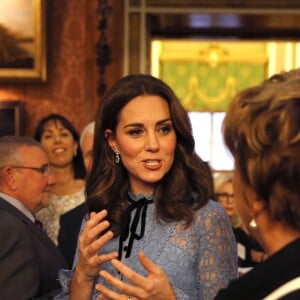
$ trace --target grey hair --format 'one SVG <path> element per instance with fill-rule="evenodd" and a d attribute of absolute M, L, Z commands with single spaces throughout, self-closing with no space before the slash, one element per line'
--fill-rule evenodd
<path fill-rule="evenodd" d="M 17 150 L 23 146 L 29 146 L 42 148 L 39 142 L 32 138 L 27 136 L 2 136 L 4 137 L 0 137 L 0 167 L 6 166 L 6 165 L 19 163 L 21 159 L 19 155 L 19 151 Z"/>
<path fill-rule="evenodd" d="M 86 135 L 94 135 L 95 129 L 95 123 L 94 121 L 89 123 L 84 127 L 80 136 L 80 147 L 82 148 L 84 143 L 83 141 Z"/>
<path fill-rule="evenodd" d="M 230 182 L 232 181 L 233 173 L 231 172 L 220 172 L 220 173 L 215 175 L 214 178 L 214 188 L 215 192 L 219 192 L 218 191 L 224 183 Z"/>

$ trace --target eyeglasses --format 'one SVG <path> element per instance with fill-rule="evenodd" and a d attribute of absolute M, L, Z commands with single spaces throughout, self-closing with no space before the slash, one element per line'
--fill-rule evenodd
<path fill-rule="evenodd" d="M 234 203 L 233 202 L 234 194 L 222 193 L 216 193 L 215 196 L 217 201 L 220 202 L 230 204 Z"/>
<path fill-rule="evenodd" d="M 11 165 L 10 167 L 18 169 L 29 169 L 37 171 L 39 173 L 43 174 L 44 176 L 48 176 L 50 173 L 51 169 L 50 165 L 44 165 L 40 167 L 21 166 L 15 166 Z"/>

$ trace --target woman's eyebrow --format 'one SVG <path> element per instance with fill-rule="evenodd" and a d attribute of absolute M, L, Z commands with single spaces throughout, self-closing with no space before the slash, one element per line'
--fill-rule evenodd
<path fill-rule="evenodd" d="M 124 128 L 133 127 L 144 127 L 144 124 L 142 123 L 131 123 L 126 125 L 125 124 Z M 169 118 L 161 120 L 160 120 L 156 122 L 156 125 L 159 125 L 163 123 L 171 121 L 171 122 L 173 121 Z"/>
<path fill-rule="evenodd" d="M 166 118 L 168 119 L 164 119 L 157 122 L 158 125 L 163 123 L 170 122 L 168 121 L 172 122 L 171 118 Z"/>

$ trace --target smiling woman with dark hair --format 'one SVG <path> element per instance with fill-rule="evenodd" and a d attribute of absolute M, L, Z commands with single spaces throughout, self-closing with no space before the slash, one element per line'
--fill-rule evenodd
<path fill-rule="evenodd" d="M 51 187 L 50 202 L 49 206 L 38 213 L 37 217 L 43 224 L 49 237 L 58 245 L 59 219 L 62 214 L 70 210 L 84 202 L 85 170 L 82 153 L 79 143 L 79 135 L 70 121 L 63 116 L 58 114 L 50 114 L 42 119 L 37 126 L 35 134 L 35 139 L 39 141 L 46 152 L 48 156 L 52 171 L 57 181 L 55 185 Z"/>

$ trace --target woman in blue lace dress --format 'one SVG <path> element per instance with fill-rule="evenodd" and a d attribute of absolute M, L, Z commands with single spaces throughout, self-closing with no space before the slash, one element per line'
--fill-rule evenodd
<path fill-rule="evenodd" d="M 83 225 L 79 240 L 78 250 L 72 271 L 62 270 L 59 277 L 64 290 L 58 299 L 116 299 L 120 300 L 141 299 L 169 300 L 182 299 L 213 299 L 220 288 L 227 286 L 228 282 L 237 277 L 237 257 L 234 237 L 229 219 L 220 205 L 209 198 L 212 193 L 211 175 L 206 163 L 199 158 L 194 150 L 194 141 L 187 113 L 171 89 L 160 80 L 149 75 L 130 75 L 117 82 L 104 98 L 96 119 L 93 163 L 86 187 L 87 203 L 90 213 Z"/>

